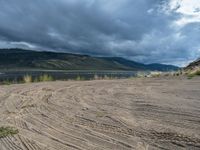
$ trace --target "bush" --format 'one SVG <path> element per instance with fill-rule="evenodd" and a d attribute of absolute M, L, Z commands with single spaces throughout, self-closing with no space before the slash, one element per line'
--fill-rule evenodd
<path fill-rule="evenodd" d="M 82 78 L 78 75 L 76 78 L 76 81 L 80 81 L 81 79 Z"/>

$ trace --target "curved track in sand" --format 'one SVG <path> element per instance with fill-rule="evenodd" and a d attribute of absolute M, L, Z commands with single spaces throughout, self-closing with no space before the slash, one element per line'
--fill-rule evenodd
<path fill-rule="evenodd" d="M 0 126 L 6 125 L 13 126 L 19 129 L 19 134 L 13 137 L 9 136 L 5 138 L 0 139 L 0 149 L 3 150 L 93 150 L 109 150 L 113 149 L 120 150 L 130 150 L 135 149 L 139 150 L 146 149 L 200 149 L 200 78 L 190 80 L 184 79 L 158 79 L 109 80 L 111 81 L 82 81 L 56 82 L 0 86 Z"/>

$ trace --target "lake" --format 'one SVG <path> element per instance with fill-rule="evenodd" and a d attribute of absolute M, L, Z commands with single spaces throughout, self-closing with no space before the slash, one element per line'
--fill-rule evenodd
<path fill-rule="evenodd" d="M 30 75 L 34 78 L 33 79 L 37 78 L 42 75 L 46 74 L 53 77 L 54 80 L 75 80 L 78 78 L 80 78 L 84 80 L 89 80 L 94 79 L 95 76 L 99 78 L 106 78 L 104 77 L 113 78 L 118 78 L 122 79 L 125 78 L 134 77 L 136 76 L 138 72 L 136 71 L 1 71 L 0 74 L 0 82 L 5 81 L 22 81 L 24 76 L 26 75 Z"/>

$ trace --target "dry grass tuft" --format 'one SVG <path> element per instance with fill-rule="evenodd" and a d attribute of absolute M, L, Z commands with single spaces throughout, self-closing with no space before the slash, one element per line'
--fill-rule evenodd
<path fill-rule="evenodd" d="M 23 77 L 23 81 L 26 83 L 30 83 L 34 80 L 32 80 L 32 76 L 28 75 L 26 75 Z"/>
<path fill-rule="evenodd" d="M 53 77 L 47 74 L 43 74 L 45 75 L 41 75 L 38 80 L 38 81 L 42 82 L 53 81 L 54 80 Z"/>

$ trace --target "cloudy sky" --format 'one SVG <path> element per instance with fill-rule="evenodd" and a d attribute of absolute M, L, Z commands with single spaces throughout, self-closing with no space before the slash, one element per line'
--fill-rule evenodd
<path fill-rule="evenodd" d="M 182 66 L 186 64 L 190 61 L 200 57 L 200 0 L 0 0 L 0 48 L 10 48 L 14 47 L 39 50 L 63 51 L 68 52 L 94 55 L 97 56 L 118 56 L 145 63 L 160 63 L 173 64 Z"/>

